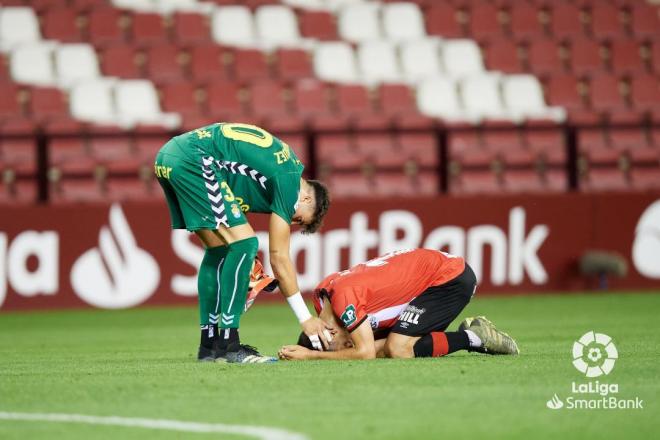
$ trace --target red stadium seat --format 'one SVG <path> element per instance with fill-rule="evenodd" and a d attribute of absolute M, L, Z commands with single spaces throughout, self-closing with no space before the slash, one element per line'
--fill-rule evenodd
<path fill-rule="evenodd" d="M 89 40 L 92 44 L 100 46 L 111 44 L 123 43 L 125 39 L 122 27 L 122 14 L 120 10 L 110 7 L 104 7 L 102 8 L 95 8 L 91 10 L 88 16 L 88 36 Z"/>
<path fill-rule="evenodd" d="M 299 19 L 301 36 L 307 38 L 312 38 L 322 40 L 337 40 L 337 28 L 334 17 L 331 13 L 323 11 L 301 11 L 298 18 Z"/>
<path fill-rule="evenodd" d="M 269 81 L 264 81 L 253 84 L 250 90 L 251 100 L 251 106 L 252 114 L 259 116 L 275 116 L 290 113 L 285 97 L 285 90 L 281 83 Z"/>
<path fill-rule="evenodd" d="M 353 116 L 356 115 L 369 114 L 373 112 L 373 109 L 369 97 L 369 93 L 366 87 L 358 85 L 337 85 L 335 90 L 337 98 L 338 109 L 341 114 Z"/>
<path fill-rule="evenodd" d="M 450 4 L 446 2 L 434 2 L 427 10 L 425 15 L 427 34 L 436 35 L 448 38 L 462 37 L 464 34 L 461 23 L 459 23 L 458 16 L 458 10 Z"/>
<path fill-rule="evenodd" d="M 122 78 L 138 78 L 141 76 L 140 67 L 138 64 L 138 52 L 135 47 L 127 45 L 112 45 L 104 49 L 101 54 L 101 70 L 105 76 L 112 76 Z"/>
<path fill-rule="evenodd" d="M 241 81 L 250 81 L 266 79 L 270 78 L 270 73 L 265 54 L 261 50 L 255 49 L 236 49 L 234 53 L 233 74 L 235 79 Z"/>
<path fill-rule="evenodd" d="M 224 57 L 229 55 L 220 46 L 208 44 L 206 45 L 196 45 L 191 48 L 190 55 L 190 63 L 189 65 L 191 74 L 194 79 L 200 81 L 205 81 L 209 80 L 213 81 L 222 80 L 228 78 L 228 74 L 224 62 Z"/>
<path fill-rule="evenodd" d="M 450 183 L 449 192 L 456 195 L 487 194 L 491 194 L 500 193 L 502 189 L 500 182 L 496 174 L 491 171 L 475 171 L 463 170 L 460 175 L 452 179 Z"/>
<path fill-rule="evenodd" d="M 485 62 L 488 70 L 495 70 L 507 73 L 518 73 L 523 70 L 519 59 L 518 58 L 518 50 L 516 45 L 512 40 L 506 39 L 495 39 L 486 44 L 485 49 Z"/>
<path fill-rule="evenodd" d="M 137 44 L 143 45 L 156 44 L 161 44 L 167 40 L 167 34 L 162 15 L 154 13 L 138 13 L 133 15 L 131 24 L 132 36 L 133 41 Z"/>
<path fill-rule="evenodd" d="M 609 140 L 611 145 L 616 148 L 620 149 L 635 148 L 648 146 L 648 143 L 646 135 L 644 131 L 638 128 L 632 129 L 612 129 L 609 130 Z"/>
<path fill-rule="evenodd" d="M 186 115 L 199 116 L 201 113 L 199 104 L 196 95 L 197 91 L 195 87 L 192 83 L 186 81 L 182 82 L 168 84 L 161 87 L 161 108 L 166 112 L 177 112 Z"/>
<path fill-rule="evenodd" d="M 107 0 L 70 0 L 69 2 L 71 6 L 75 7 L 77 9 L 82 10 L 103 9 L 107 7 L 111 3 Z"/>
<path fill-rule="evenodd" d="M 560 45 L 552 39 L 536 39 L 530 41 L 528 47 L 528 60 L 529 70 L 536 75 L 556 74 L 564 71 L 564 63 L 560 57 Z"/>
<path fill-rule="evenodd" d="M 634 107 L 640 110 L 645 110 L 660 109 L 660 80 L 654 76 L 649 75 L 633 76 L 631 82 L 631 100 Z"/>
<path fill-rule="evenodd" d="M 40 121 L 47 119 L 54 118 L 68 114 L 69 110 L 64 93 L 60 90 L 55 88 L 32 88 L 30 94 L 30 113 L 33 119 Z"/>
<path fill-rule="evenodd" d="M 363 133 L 354 136 L 354 143 L 357 154 L 369 162 L 374 164 L 379 168 L 401 168 L 406 159 L 399 154 L 395 147 L 392 137 L 388 134 L 377 134 Z"/>
<path fill-rule="evenodd" d="M 622 23 L 619 18 L 620 12 L 617 7 L 606 2 L 600 2 L 596 1 L 592 3 L 591 14 L 591 26 L 592 34 L 598 38 L 608 38 L 617 37 L 625 33 L 624 31 Z"/>
<path fill-rule="evenodd" d="M 634 2 L 630 5 L 631 9 L 631 29 L 634 34 L 639 37 L 656 37 L 660 26 L 660 15 L 659 17 L 657 6 L 653 6 L 645 2 Z"/>
<path fill-rule="evenodd" d="M 147 186 L 144 181 L 136 178 L 113 178 L 106 182 L 107 188 L 106 199 L 110 201 L 139 200 L 148 200 L 152 199 L 156 196 L 165 195 L 160 188 L 151 188 L 158 191 L 149 191 Z"/>
<path fill-rule="evenodd" d="M 379 104 L 379 111 L 387 115 L 406 115 L 417 114 L 418 111 L 412 89 L 409 87 L 404 85 L 388 84 L 382 84 L 378 90 Z"/>
<path fill-rule="evenodd" d="M 417 134 L 418 133 L 404 134 L 397 135 L 396 141 L 400 147 L 401 155 L 407 160 L 412 160 L 421 168 L 435 169 L 438 165 L 439 160 L 438 155 L 439 151 L 435 137 L 431 132 L 427 134 L 423 133 Z"/>
<path fill-rule="evenodd" d="M 630 187 L 625 175 L 620 169 L 613 167 L 609 167 L 605 168 L 594 168 L 590 169 L 588 174 L 580 183 L 580 190 L 588 192 L 601 192 L 624 191 L 629 189 Z"/>
<path fill-rule="evenodd" d="M 137 157 L 144 163 L 151 165 L 154 161 L 157 153 L 164 144 L 169 141 L 169 136 L 162 137 L 146 137 L 138 136 L 135 140 L 135 148 Z"/>
<path fill-rule="evenodd" d="M 656 166 L 655 167 L 633 168 L 631 171 L 631 185 L 634 189 L 647 191 L 648 190 L 656 190 L 660 189 L 660 167 Z"/>
<path fill-rule="evenodd" d="M 612 68 L 617 74 L 624 74 L 639 73 L 645 71 L 645 66 L 640 54 L 641 50 L 640 45 L 637 41 L 627 39 L 625 40 L 616 40 L 611 43 L 610 50 L 610 60 Z"/>
<path fill-rule="evenodd" d="M 171 82 L 183 79 L 183 72 L 180 63 L 180 55 L 178 46 L 168 44 L 163 44 L 150 47 L 145 51 L 146 55 L 146 74 L 147 78 L 160 83 L 167 82 Z"/>
<path fill-rule="evenodd" d="M 518 38 L 530 38 L 540 36 L 542 36 L 544 32 L 543 27 L 539 18 L 539 10 L 533 5 L 521 2 L 518 2 L 510 8 L 510 20 L 511 32 Z"/>
<path fill-rule="evenodd" d="M 34 203 L 37 198 L 37 191 L 36 182 L 33 178 L 25 181 L 19 180 L 10 184 L 5 183 L 0 178 L 0 204 L 21 204 Z"/>
<path fill-rule="evenodd" d="M 4 54 L 0 54 L 0 83 L 3 83 L 10 80 L 10 78 L 7 66 L 7 60 Z"/>
<path fill-rule="evenodd" d="M 572 38 L 583 34 L 582 26 L 580 9 L 573 2 L 552 2 L 550 12 L 550 29 L 553 35 L 558 38 Z"/>
<path fill-rule="evenodd" d="M 619 79 L 611 75 L 598 75 L 591 79 L 589 88 L 592 108 L 598 111 L 610 111 L 623 110 L 626 108 L 626 104 L 619 90 Z"/>
<path fill-rule="evenodd" d="M 202 43 L 209 43 L 211 38 L 208 26 L 208 21 L 207 17 L 201 14 L 182 12 L 178 12 L 173 15 L 173 35 L 180 44 L 191 45 L 194 49 L 194 45 Z"/>
<path fill-rule="evenodd" d="M 5 139 L 0 142 L 0 169 L 5 170 L 13 170 L 17 175 L 24 176 L 31 176 L 35 175 L 37 169 L 36 146 L 34 139 L 21 139 L 17 140 Z"/>
<path fill-rule="evenodd" d="M 539 158 L 547 165 L 561 166 L 565 166 L 567 159 L 567 151 L 563 136 L 563 132 L 559 129 L 528 129 L 525 134 L 525 142 L 529 149 L 533 151 L 535 156 Z"/>
<path fill-rule="evenodd" d="M 498 8 L 493 4 L 482 2 L 473 2 L 470 11 L 468 28 L 470 36 L 478 40 L 487 40 L 491 38 L 497 37 L 503 34 L 498 16 L 499 14 Z"/>
<path fill-rule="evenodd" d="M 510 148 L 516 149 L 522 146 L 522 141 L 517 130 L 491 130 L 483 132 L 483 145 L 488 149 L 496 151 L 503 151 Z"/>
<path fill-rule="evenodd" d="M 319 135 L 317 142 L 317 164 L 321 167 L 330 167 L 333 169 L 339 169 L 358 170 L 363 164 L 363 156 L 359 154 L 360 152 L 354 149 L 351 139 L 346 135 Z"/>
<path fill-rule="evenodd" d="M 240 99 L 240 88 L 238 84 L 232 82 L 218 81 L 216 82 L 211 82 L 207 88 L 207 101 L 208 111 L 211 119 L 216 121 L 231 120 L 236 117 L 245 113 L 243 105 Z"/>
<path fill-rule="evenodd" d="M 92 138 L 90 142 L 90 151 L 92 158 L 105 167 L 110 173 L 129 174 L 137 175 L 141 163 L 140 158 L 136 156 L 128 137 L 113 137 L 111 138 Z"/>
<path fill-rule="evenodd" d="M 504 173 L 502 183 L 503 190 L 509 193 L 533 193 L 546 192 L 546 187 L 541 175 L 531 169 L 523 169 L 521 170 L 509 170 Z"/>
<path fill-rule="evenodd" d="M 572 75 L 558 75 L 550 77 L 548 83 L 547 92 L 546 94 L 549 105 L 559 105 L 565 107 L 569 111 L 582 110 L 584 107 L 584 103 L 578 89 L 578 81 L 576 77 Z"/>
<path fill-rule="evenodd" d="M 406 198 L 418 196 L 420 195 L 415 184 L 415 180 L 408 176 L 402 173 L 386 173 L 380 172 L 375 175 L 374 184 L 374 194 L 379 197 L 406 197 Z"/>
<path fill-rule="evenodd" d="M 360 197 L 363 198 L 373 198 L 373 188 L 371 183 L 367 177 L 359 173 L 344 173 L 340 174 L 332 174 L 326 182 L 333 197 L 344 199 Z"/>
<path fill-rule="evenodd" d="M 309 56 L 306 51 L 298 49 L 281 49 L 276 52 L 276 69 L 278 77 L 284 80 L 297 80 L 303 78 L 313 78 L 314 76 Z"/>
<path fill-rule="evenodd" d="M 15 117 L 17 115 L 22 113 L 19 101 L 19 89 L 17 85 L 9 83 L 0 83 L 0 119 L 3 118 Z"/>
<path fill-rule="evenodd" d="M 601 49 L 597 41 L 586 38 L 574 38 L 570 44 L 570 62 L 572 71 L 580 75 L 597 73 L 603 70 L 603 64 L 601 56 Z"/>
<path fill-rule="evenodd" d="M 104 195 L 98 182 L 93 179 L 90 178 L 86 179 L 65 179 L 52 187 L 50 193 L 51 202 L 56 204 L 65 203 L 98 202 L 105 201 Z"/>
<path fill-rule="evenodd" d="M 53 8 L 46 11 L 42 16 L 42 34 L 45 39 L 54 40 L 61 42 L 77 42 L 81 40 L 80 30 L 78 24 L 78 17 L 75 10 L 67 8 Z"/>
<path fill-rule="evenodd" d="M 302 116 L 328 114 L 331 112 L 328 98 L 328 89 L 325 84 L 314 80 L 303 80 L 297 82 L 294 87 L 294 106 L 297 113 Z"/>

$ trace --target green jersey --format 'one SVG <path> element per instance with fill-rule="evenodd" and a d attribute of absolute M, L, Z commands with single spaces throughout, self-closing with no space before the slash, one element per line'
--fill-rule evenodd
<path fill-rule="evenodd" d="M 260 128 L 252 125 L 233 123 L 216 123 L 183 134 L 174 138 L 174 142 L 183 150 L 202 157 L 212 157 L 223 172 L 231 192 L 243 212 L 275 213 L 283 219 L 290 224 L 297 205 L 301 177 L 304 167 L 295 154 L 286 143 Z"/>

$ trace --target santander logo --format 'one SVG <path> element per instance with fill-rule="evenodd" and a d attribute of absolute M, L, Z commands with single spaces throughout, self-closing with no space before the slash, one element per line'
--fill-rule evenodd
<path fill-rule="evenodd" d="M 71 284 L 75 293 L 86 302 L 93 306 L 112 309 L 132 307 L 145 301 L 153 294 L 160 281 L 160 272 L 158 264 L 152 255 L 138 247 L 136 240 L 120 205 L 115 204 L 110 207 L 109 226 L 101 227 L 98 247 L 89 250 L 79 257 L 72 267 L 71 276 Z"/>
<path fill-rule="evenodd" d="M 635 232 L 635 237 L 632 249 L 632 260 L 634 265 L 638 272 L 646 277 L 656 279 L 660 279 L 660 200 L 657 200 L 648 207 L 641 216 L 638 222 Z"/>

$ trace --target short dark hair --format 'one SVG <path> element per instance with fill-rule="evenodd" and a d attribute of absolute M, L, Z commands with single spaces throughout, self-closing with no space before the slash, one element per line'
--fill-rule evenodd
<path fill-rule="evenodd" d="M 316 350 L 315 346 L 314 348 L 311 341 L 309 337 L 303 332 L 301 332 L 298 339 L 297 344 L 311 350 Z"/>
<path fill-rule="evenodd" d="M 317 232 L 323 224 L 323 220 L 330 206 L 330 201 L 328 189 L 324 184 L 316 180 L 307 180 L 307 183 L 314 189 L 315 203 L 315 208 L 312 223 L 303 226 L 302 231 L 305 234 L 309 234 Z"/>

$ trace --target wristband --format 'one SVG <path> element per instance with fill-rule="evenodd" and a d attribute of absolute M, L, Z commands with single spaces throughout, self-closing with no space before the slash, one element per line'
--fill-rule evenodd
<path fill-rule="evenodd" d="M 287 297 L 287 301 L 301 324 L 307 320 L 312 317 L 304 301 L 300 292 L 299 291 L 292 295 Z"/>

